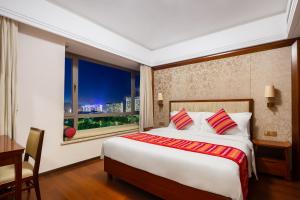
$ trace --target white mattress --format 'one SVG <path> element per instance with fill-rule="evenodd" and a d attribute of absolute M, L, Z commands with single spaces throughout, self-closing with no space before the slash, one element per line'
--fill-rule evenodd
<path fill-rule="evenodd" d="M 180 150 L 141 142 L 120 137 L 115 137 L 107 140 L 103 143 L 102 150 L 102 155 L 131 166 L 148 172 L 177 182 L 191 187 L 225 196 L 234 199 L 243 199 L 239 175 L 239 166 L 234 162 L 224 158 L 203 154 Z M 170 128 L 151 129 L 148 133 L 161 136 L 191 140 L 226 145 L 238 148 L 247 154 L 249 166 L 249 178 L 252 171 L 256 174 L 254 159 L 253 147 L 251 142 L 247 137 L 228 135 L 222 135 L 198 133 L 193 130 L 178 130 Z"/>

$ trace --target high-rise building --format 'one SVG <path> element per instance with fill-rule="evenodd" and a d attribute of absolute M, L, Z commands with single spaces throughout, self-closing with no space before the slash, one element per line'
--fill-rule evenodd
<path fill-rule="evenodd" d="M 113 106 L 114 112 L 124 112 L 123 107 L 123 102 L 119 102 L 121 103 L 114 103 Z"/>
<path fill-rule="evenodd" d="M 139 110 L 140 112 L 140 97 L 138 96 L 139 97 L 135 97 L 135 102 L 134 111 L 138 112 Z"/>
<path fill-rule="evenodd" d="M 100 104 L 95 104 L 91 105 L 85 105 L 81 106 L 79 110 L 82 112 L 103 112 L 103 106 Z"/>
<path fill-rule="evenodd" d="M 119 102 L 117 103 L 106 103 L 105 107 L 105 111 L 108 113 L 120 112 L 124 112 L 123 109 L 123 102 Z"/>
<path fill-rule="evenodd" d="M 103 112 L 103 106 L 101 104 L 97 104 L 96 106 L 95 104 L 95 110 L 98 112 Z"/>
<path fill-rule="evenodd" d="M 132 100 L 131 102 L 131 97 L 125 97 L 125 112 L 131 112 L 131 104 Z"/>
<path fill-rule="evenodd" d="M 125 111 L 127 112 L 131 112 L 131 105 L 132 107 L 131 102 L 132 102 L 131 99 L 133 98 L 129 97 L 125 97 Z M 134 107 L 134 111 L 136 112 L 140 111 L 140 97 L 135 97 L 134 103 L 135 101 Z"/>

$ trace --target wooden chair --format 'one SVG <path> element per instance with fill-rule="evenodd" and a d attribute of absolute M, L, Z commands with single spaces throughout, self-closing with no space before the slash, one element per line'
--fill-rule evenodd
<path fill-rule="evenodd" d="M 39 173 L 38 175 L 39 170 L 41 155 L 43 141 L 44 135 L 44 131 L 36 128 L 31 127 L 29 135 L 27 141 L 24 159 L 24 161 L 22 164 L 22 183 L 25 183 L 26 187 L 21 190 L 26 190 L 30 191 L 31 188 L 35 188 L 35 191 L 37 199 L 40 200 L 41 198 L 39 184 Z M 14 165 L 10 165 L 6 166 L 0 167 L 0 189 L 12 188 L 6 192 L 2 196 L 10 195 L 14 193 L 15 177 L 15 172 Z M 34 161 L 33 167 L 29 161 L 30 156 Z"/>

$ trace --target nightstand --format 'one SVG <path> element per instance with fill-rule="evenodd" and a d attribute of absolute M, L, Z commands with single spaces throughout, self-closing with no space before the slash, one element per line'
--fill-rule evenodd
<path fill-rule="evenodd" d="M 145 130 L 143 131 L 149 131 L 154 128 L 152 127 L 148 127 L 143 129 Z"/>
<path fill-rule="evenodd" d="M 291 143 L 287 142 L 281 142 L 262 140 L 254 139 L 253 141 L 255 148 L 256 164 L 258 172 L 265 173 L 278 176 L 281 176 L 288 180 L 292 179 L 291 178 L 291 147 L 292 147 Z"/>

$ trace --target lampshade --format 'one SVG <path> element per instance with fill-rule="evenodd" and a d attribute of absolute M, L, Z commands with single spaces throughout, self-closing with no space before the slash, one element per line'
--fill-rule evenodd
<path fill-rule="evenodd" d="M 158 101 L 162 101 L 163 100 L 163 96 L 162 93 L 158 93 Z"/>
<path fill-rule="evenodd" d="M 273 85 L 268 85 L 266 86 L 265 87 L 265 96 L 266 98 L 275 97 L 275 90 Z"/>

